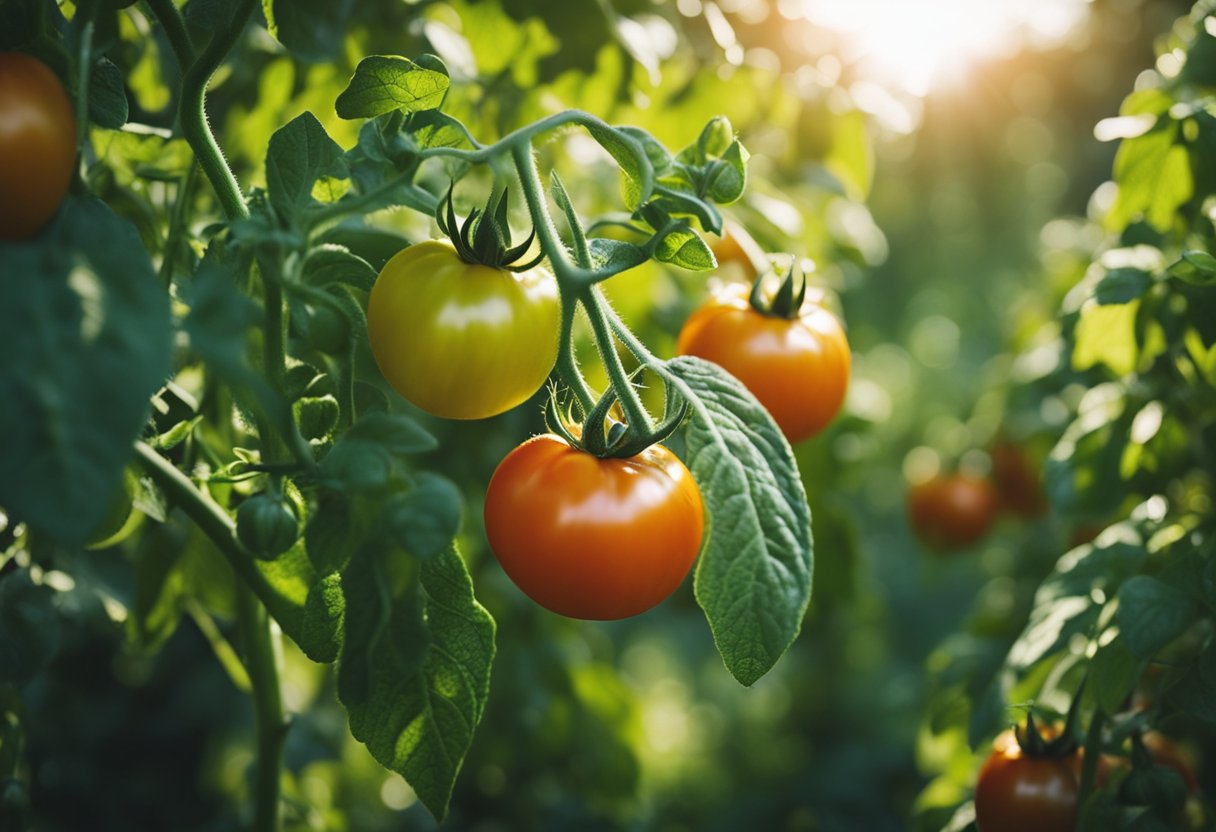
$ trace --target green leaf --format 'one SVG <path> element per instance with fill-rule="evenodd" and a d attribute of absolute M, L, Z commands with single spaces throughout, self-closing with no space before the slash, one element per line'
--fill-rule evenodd
<path fill-rule="evenodd" d="M 345 597 L 343 593 L 340 575 L 333 573 L 319 579 L 309 588 L 299 628 L 294 637 L 304 653 L 315 662 L 328 663 L 336 660 L 340 654 L 344 641 Z"/>
<path fill-rule="evenodd" d="M 1216 257 L 1202 250 L 1191 250 L 1183 253 L 1178 261 L 1170 265 L 1167 270 L 1168 274 L 1193 285 L 1210 286 L 1216 283 Z"/>
<path fill-rule="evenodd" d="M 134 599 L 130 605 L 126 622 L 127 640 L 146 653 L 155 652 L 176 630 L 186 594 L 185 576 L 178 566 L 185 538 L 182 528 L 176 522 L 151 524 L 139 539 L 134 562 Z"/>
<path fill-rule="evenodd" d="M 55 605 L 55 592 L 48 587 L 34 584 L 26 571 L 22 570 L 0 578 L 0 683 L 24 685 L 48 664 L 58 650 L 61 636 L 60 617 Z"/>
<path fill-rule="evenodd" d="M 1115 268 L 1105 273 L 1094 289 L 1094 297 L 1099 305 L 1125 304 L 1140 299 L 1148 290 L 1152 283 L 1152 276 L 1143 270 L 1134 268 Z"/>
<path fill-rule="evenodd" d="M 459 489 L 447 478 L 428 472 L 420 472 L 414 476 L 412 486 L 388 499 L 384 507 L 388 533 L 393 540 L 410 554 L 420 558 L 430 558 L 437 555 L 451 544 L 459 529 L 462 502 Z"/>
<path fill-rule="evenodd" d="M 263 9 L 271 33 L 298 58 L 307 62 L 318 63 L 336 58 L 340 52 L 346 27 L 356 0 L 262 0 Z"/>
<path fill-rule="evenodd" d="M 495 622 L 475 599 L 467 568 L 453 547 L 439 556 L 420 563 L 414 576 L 397 564 L 381 561 L 372 553 L 361 552 L 343 574 L 347 614 L 345 642 L 339 666 L 338 695 L 349 716 L 351 731 L 383 766 L 404 776 L 424 804 L 438 820 L 446 815 L 453 785 L 485 707 L 494 653 Z"/>
<path fill-rule="evenodd" d="M 859 110 L 852 110 L 846 113 L 832 116 L 832 140 L 831 149 L 823 163 L 825 167 L 843 186 L 847 196 L 857 202 L 865 202 L 873 182 L 875 163 L 873 145 L 869 135 L 869 116 Z"/>
<path fill-rule="evenodd" d="M 615 275 L 640 265 L 648 259 L 645 249 L 632 243 L 604 238 L 592 238 L 588 244 L 591 269 L 606 275 Z M 690 248 L 689 256 L 696 256 Z"/>
<path fill-rule="evenodd" d="M 403 57 L 378 55 L 366 57 L 360 61 L 349 84 L 336 100 L 336 112 L 342 119 L 370 118 L 399 109 L 408 112 L 432 110 L 440 106 L 451 83 L 446 73 L 423 67 Z"/>
<path fill-rule="evenodd" d="M 367 261 L 351 252 L 346 247 L 333 244 L 322 244 L 309 251 L 302 268 L 301 277 L 304 282 L 318 288 L 325 288 L 337 284 L 348 285 L 370 291 L 377 277 L 377 272 Z"/>
<path fill-rule="evenodd" d="M 1209 642 L 1204 650 L 1178 674 L 1178 678 L 1167 691 L 1166 698 L 1173 707 L 1212 723 L 1216 724 L 1216 642 Z"/>
<path fill-rule="evenodd" d="M 304 397 L 293 404 L 294 413 L 302 436 L 306 439 L 323 439 L 331 433 L 336 425 L 339 415 L 339 408 L 337 400 L 333 396 L 328 395 L 320 397 Z"/>
<path fill-rule="evenodd" d="M 592 123 L 587 125 L 588 132 L 614 159 L 623 172 L 622 195 L 626 205 L 631 211 L 635 209 L 649 198 L 654 186 L 654 171 L 648 154 L 634 136 L 627 132 L 611 127 Z"/>
<path fill-rule="evenodd" d="M 305 545 L 310 560 L 319 574 L 326 575 L 339 571 L 345 567 L 358 543 L 353 534 L 352 508 L 349 501 L 342 494 L 321 490 L 317 509 L 311 516 L 305 531 Z"/>
<path fill-rule="evenodd" d="M 695 573 L 695 591 L 727 668 L 743 685 L 751 685 L 771 669 L 797 636 L 811 595 L 813 556 L 810 513 L 804 488 L 790 447 L 767 411 L 738 381 L 713 364 L 693 357 L 678 357 L 655 369 L 688 402 L 691 418 L 686 430 L 687 463 L 701 490 L 708 516 L 707 539 Z"/>
<path fill-rule="evenodd" d="M 0 244 L 0 272 L 6 280 L 0 309 L 0 432 L 6 448 L 0 456 L 0 505 L 47 537 L 65 545 L 81 544 L 102 521 L 148 414 L 150 398 L 168 375 L 172 347 L 168 296 L 158 283 L 147 253 L 134 229 L 102 203 L 91 199 L 68 199 L 53 223 L 32 241 Z"/>
<path fill-rule="evenodd" d="M 270 202 L 280 216 L 289 219 L 294 218 L 316 202 L 312 195 L 314 183 L 323 176 L 342 178 L 348 174 L 342 150 L 328 135 L 314 115 L 305 112 L 275 132 L 270 141 L 266 161 L 267 186 Z"/>
<path fill-rule="evenodd" d="M 717 267 L 717 262 L 707 243 L 695 232 L 687 228 L 682 228 L 668 233 L 660 243 L 655 252 L 655 258 L 660 261 L 695 271 L 707 271 Z"/>
<path fill-rule="evenodd" d="M 1140 305 L 1138 299 L 1116 305 L 1088 304 L 1082 308 L 1075 332 L 1076 343 L 1073 351 L 1072 364 L 1075 370 L 1085 370 L 1100 364 L 1104 365 L 1117 375 L 1128 375 L 1135 369 L 1138 353 L 1135 324 Z"/>
<path fill-rule="evenodd" d="M 398 458 L 431 450 L 438 446 L 436 440 L 413 420 L 402 414 L 372 413 L 366 415 L 342 436 L 324 459 L 321 466 L 321 482 L 329 488 L 350 494 L 365 494 L 382 490 L 388 486 L 394 475 Z"/>
<path fill-rule="evenodd" d="M 1119 606 L 1117 612 L 1117 619 L 1123 638 L 1132 654 L 1141 659 L 1149 659 L 1159 650 L 1184 632 L 1197 617 L 1199 610 L 1197 603 L 1188 595 L 1148 575 L 1136 575 L 1125 582 L 1118 592 Z"/>
<path fill-rule="evenodd" d="M 1113 230 L 1121 230 L 1141 214 L 1149 224 L 1160 231 L 1167 231 L 1173 223 L 1174 213 L 1193 195 L 1193 182 L 1189 156 L 1186 147 L 1175 143 L 1179 126 L 1175 122 L 1162 120 L 1157 127 L 1141 136 L 1123 141 L 1116 155 L 1114 173 L 1118 188 L 1117 198 L 1106 220 L 1107 226 Z"/>
<path fill-rule="evenodd" d="M 734 140 L 720 160 L 715 163 L 712 169 L 712 179 L 705 195 L 717 204 L 730 204 L 738 200 L 745 190 L 747 179 L 747 162 L 749 154 L 740 142 Z"/>
<path fill-rule="evenodd" d="M 99 126 L 114 129 L 121 128 L 128 120 L 128 104 L 125 93 L 124 80 L 121 70 L 104 56 L 94 64 L 89 80 L 88 99 L 88 111 L 90 120 Z"/>
<path fill-rule="evenodd" d="M 1089 689 L 1097 704 L 1107 713 L 1119 713 L 1126 699 L 1134 689 L 1145 664 L 1130 651 L 1124 638 L 1118 637 L 1098 649 L 1089 666 Z"/>

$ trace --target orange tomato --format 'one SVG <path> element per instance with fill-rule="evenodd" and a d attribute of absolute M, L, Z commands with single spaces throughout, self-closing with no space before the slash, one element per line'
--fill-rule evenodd
<path fill-rule="evenodd" d="M 928 546 L 942 551 L 963 548 L 978 542 L 989 531 L 999 502 L 996 491 L 988 480 L 961 474 L 939 476 L 913 486 L 908 494 L 908 509 L 911 526 L 919 539 Z"/>
<path fill-rule="evenodd" d="M 658 444 L 629 459 L 601 459 L 571 446 L 557 435 L 544 434 L 522 443 L 502 460 L 489 483 L 483 515 L 491 549 L 509 577 L 530 599 L 554 612 L 577 619 L 612 620 L 636 615 L 660 603 L 680 585 L 698 554 L 705 524 L 701 494 L 685 465 L 666 448 Z"/>

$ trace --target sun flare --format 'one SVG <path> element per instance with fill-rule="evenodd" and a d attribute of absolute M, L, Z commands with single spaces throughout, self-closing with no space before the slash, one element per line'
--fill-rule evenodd
<path fill-rule="evenodd" d="M 865 65 L 878 80 L 894 84 L 915 95 L 925 95 L 934 87 L 965 78 L 969 69 L 981 61 L 1010 53 L 1024 45 L 1041 45 L 1058 42 L 1073 32 L 1088 10 L 1088 0 L 847 0 L 803 0 L 804 14 L 812 23 L 839 32 L 845 57 Z"/>

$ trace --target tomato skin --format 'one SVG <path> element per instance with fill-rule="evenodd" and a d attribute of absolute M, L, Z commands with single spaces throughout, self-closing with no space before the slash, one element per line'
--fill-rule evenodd
<path fill-rule="evenodd" d="M 964 548 L 977 542 L 986 535 L 992 524 L 998 504 L 998 495 L 988 480 L 961 474 L 951 474 L 937 477 L 915 485 L 909 490 L 908 503 L 909 519 L 914 532 L 922 542 L 934 549 L 949 550 Z"/>
<path fill-rule="evenodd" d="M 848 387 L 852 358 L 843 328 L 832 314 L 817 304 L 805 303 L 797 318 L 787 319 L 763 314 L 752 308 L 747 299 L 748 287 L 733 285 L 713 294 L 707 303 L 692 314 L 677 337 L 676 353 L 697 356 L 715 363 L 740 380 L 769 412 L 792 444 L 815 435 L 824 429 L 842 407 Z"/>
<path fill-rule="evenodd" d="M 455 419 L 478 419 L 500 414 L 528 399 L 545 381 L 556 360 L 560 310 L 556 281 L 541 267 L 518 274 L 462 261 L 449 242 L 434 240 L 410 246 L 391 258 L 380 272 L 368 301 L 368 332 L 373 354 L 386 380 L 405 398 L 432 415 Z"/>
<path fill-rule="evenodd" d="M 704 511 L 700 492 L 686 466 L 665 447 L 656 445 L 629 459 L 599 459 L 550 434 L 537 436 L 516 447 L 499 465 L 487 488 L 484 517 L 490 546 L 507 575 L 531 600 L 563 616 L 594 620 L 616 620 L 639 614 L 663 601 L 680 585 L 698 555 L 704 530 Z"/>
<path fill-rule="evenodd" d="M 1076 821 L 1079 785 L 1076 773 L 1079 769 L 1078 754 L 1058 758 L 1026 756 L 1013 738 L 1001 735 L 980 771 L 975 790 L 976 823 L 980 832 L 1072 832 Z"/>
<path fill-rule="evenodd" d="M 1002 509 L 1028 520 L 1042 515 L 1047 510 L 1047 503 L 1042 490 L 1038 472 L 1023 450 L 1013 443 L 1003 441 L 996 444 L 991 451 L 992 473 L 1000 498 Z"/>
<path fill-rule="evenodd" d="M 69 187 L 76 162 L 76 124 L 71 101 L 58 77 L 38 59 L 21 52 L 0 53 L 0 239 L 17 240 L 32 237 L 54 216 Z"/>

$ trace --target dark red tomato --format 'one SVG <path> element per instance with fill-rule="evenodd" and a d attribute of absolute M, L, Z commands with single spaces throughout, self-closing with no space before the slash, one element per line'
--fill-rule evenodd
<path fill-rule="evenodd" d="M 1032 757 L 1025 754 L 1011 734 L 1001 734 L 979 773 L 975 791 L 976 824 L 980 832 L 1073 832 L 1077 814 L 1079 758 L 1077 754 L 1060 757 Z"/>
<path fill-rule="evenodd" d="M 992 476 L 999 494 L 1001 507 L 1011 513 L 1026 519 L 1032 519 L 1043 514 L 1048 506 L 1041 487 L 1039 474 L 1032 462 L 1021 448 L 1011 442 L 1001 441 L 994 446 L 991 453 L 992 466 Z"/>
<path fill-rule="evenodd" d="M 830 423 L 844 403 L 849 383 L 851 355 L 844 329 L 832 313 L 818 304 L 808 300 L 792 320 L 759 312 L 749 304 L 747 286 L 724 286 L 688 318 L 678 337 L 676 349 L 678 354 L 696 356 L 715 363 L 737 378 L 764 406 L 792 444 L 818 434 Z"/>
<path fill-rule="evenodd" d="M 76 160 L 76 125 L 71 102 L 58 77 L 41 61 L 22 53 L 0 53 L 0 239 L 15 240 L 28 238 L 42 228 L 56 212 L 68 189 Z"/>
<path fill-rule="evenodd" d="M 977 542 L 985 536 L 992 524 L 998 504 L 997 492 L 988 480 L 957 473 L 937 477 L 913 486 L 908 495 L 908 509 L 911 526 L 919 539 L 933 549 L 948 550 L 964 548 Z"/>
<path fill-rule="evenodd" d="M 636 615 L 660 603 L 680 585 L 699 552 L 704 526 L 702 498 L 688 470 L 667 448 L 656 445 L 629 459 L 601 459 L 573 447 L 556 435 L 546 434 L 522 443 L 502 460 L 488 485 L 484 513 L 489 544 L 508 577 L 533 600 L 551 611 L 577 619 L 612 620 Z"/>

